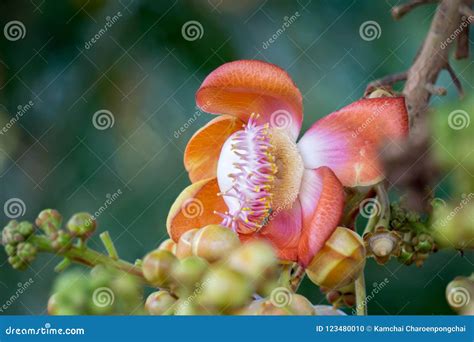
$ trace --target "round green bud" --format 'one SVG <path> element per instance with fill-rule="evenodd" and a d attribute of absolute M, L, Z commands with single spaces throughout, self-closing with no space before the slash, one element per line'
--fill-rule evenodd
<path fill-rule="evenodd" d="M 55 235 L 54 239 L 52 243 L 53 247 L 58 250 L 65 250 L 71 247 L 72 245 L 73 239 L 70 233 L 67 232 L 63 230 L 59 230 Z"/>
<path fill-rule="evenodd" d="M 49 315 L 56 315 L 58 310 L 58 306 L 56 296 L 55 294 L 52 294 L 48 300 L 47 307 L 47 311 Z"/>
<path fill-rule="evenodd" d="M 211 268 L 202 281 L 201 290 L 198 297 L 199 303 L 206 307 L 220 309 L 234 309 L 245 305 L 249 300 L 253 291 L 252 287 L 244 275 L 222 266 L 215 268 Z"/>
<path fill-rule="evenodd" d="M 76 236 L 88 238 L 93 234 L 96 228 L 96 222 L 93 216 L 85 212 L 81 212 L 83 213 L 78 213 L 72 216 L 68 222 L 67 225 L 68 230 L 74 235 Z"/>
<path fill-rule="evenodd" d="M 202 257 L 211 263 L 219 260 L 223 258 L 240 245 L 240 241 L 237 234 L 229 228 L 217 224 L 213 224 L 198 230 L 194 236 L 192 244 L 192 250 L 193 254 Z"/>
<path fill-rule="evenodd" d="M 26 242 L 22 242 L 18 244 L 17 249 L 17 256 L 20 257 L 23 262 L 28 263 L 32 262 L 35 258 L 37 254 L 37 249 L 33 244 Z"/>
<path fill-rule="evenodd" d="M 189 256 L 179 261 L 173 269 L 172 272 L 172 276 L 176 283 L 179 287 L 183 287 L 187 290 L 191 290 L 201 279 L 208 269 L 209 265 L 205 259 L 195 256 Z"/>
<path fill-rule="evenodd" d="M 6 246 L 5 244 L 5 251 L 8 256 L 12 256 L 16 255 L 16 248 L 15 246 L 11 244 L 7 244 Z"/>
<path fill-rule="evenodd" d="M 226 264 L 228 267 L 248 277 L 250 281 L 254 283 L 256 287 L 267 280 L 274 280 L 278 275 L 278 260 L 273 249 L 269 244 L 262 241 L 252 241 L 254 242 L 249 242 L 241 246 L 231 253 Z"/>
<path fill-rule="evenodd" d="M 157 249 L 151 252 L 144 257 L 142 267 L 145 278 L 152 284 L 159 287 L 164 287 L 169 285 L 171 280 L 171 272 L 173 268 L 174 268 L 178 261 L 176 257 L 169 251 Z"/>
<path fill-rule="evenodd" d="M 34 232 L 34 227 L 30 222 L 26 221 L 23 221 L 19 223 L 17 228 L 19 233 L 26 239 L 27 238 Z"/>
<path fill-rule="evenodd" d="M 160 291 L 154 292 L 149 295 L 147 299 L 145 304 L 145 308 L 150 315 L 164 315 L 171 314 L 177 301 L 175 297 L 174 297 L 167 291 Z"/>
<path fill-rule="evenodd" d="M 54 209 L 46 209 L 41 211 L 35 221 L 35 224 L 48 235 L 51 235 L 57 231 L 61 227 L 62 217 L 58 211 Z"/>

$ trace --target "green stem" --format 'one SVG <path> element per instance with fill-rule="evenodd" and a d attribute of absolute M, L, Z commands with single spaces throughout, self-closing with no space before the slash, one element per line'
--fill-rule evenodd
<path fill-rule="evenodd" d="M 51 242 L 47 237 L 39 235 L 31 235 L 29 241 L 37 247 L 39 251 L 47 252 L 59 255 L 69 259 L 74 262 L 91 267 L 101 264 L 115 268 L 136 276 L 140 278 L 144 283 L 148 283 L 145 279 L 141 268 L 130 263 L 119 259 L 118 260 L 106 255 L 102 254 L 83 245 L 82 247 L 72 246 L 67 249 L 58 250 L 53 247 Z"/>
<path fill-rule="evenodd" d="M 107 251 L 110 257 L 115 260 L 118 260 L 119 258 L 117 251 L 113 242 L 108 231 L 107 231 L 100 234 L 100 237 L 103 243 L 103 244 Z"/>
<path fill-rule="evenodd" d="M 359 277 L 356 279 L 355 284 L 356 306 L 356 311 L 357 315 L 362 316 L 367 315 L 367 311 L 366 294 L 365 282 L 364 271 L 362 271 Z"/>
<path fill-rule="evenodd" d="M 292 263 L 286 263 L 281 265 L 282 272 L 281 272 L 279 280 L 279 285 L 285 287 L 289 288 L 292 286 L 290 285 L 291 279 L 291 272 L 293 265 Z"/>

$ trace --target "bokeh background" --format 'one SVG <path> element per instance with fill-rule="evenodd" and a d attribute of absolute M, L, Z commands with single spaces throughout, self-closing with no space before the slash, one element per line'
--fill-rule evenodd
<path fill-rule="evenodd" d="M 420 7 L 397 23 L 391 18 L 390 9 L 400 1 L 310 1 L 206 0 L 146 1 L 135 0 L 101 1 L 4 0 L 0 4 L 0 25 L 2 29 L 12 20 L 19 20 L 25 27 L 24 38 L 13 41 L 0 34 L 0 126 L 4 127 L 26 104 L 34 103 L 0 138 L 0 203 L 2 207 L 9 198 L 20 198 L 25 204 L 24 219 L 33 220 L 43 208 L 57 208 L 66 218 L 78 211 L 95 212 L 109 196 L 120 190 L 121 194 L 99 218 L 99 232 L 109 230 L 122 258 L 133 261 L 155 247 L 167 237 L 165 225 L 168 210 L 176 197 L 189 181 L 182 162 L 184 149 L 189 138 L 213 116 L 195 110 L 194 94 L 207 74 L 222 63 L 239 59 L 261 59 L 277 64 L 288 71 L 304 96 L 305 116 L 303 130 L 308 128 L 318 118 L 361 97 L 368 82 L 388 74 L 405 70 L 409 67 L 429 27 L 435 6 Z M 452 314 L 444 295 L 445 285 L 457 275 L 467 275 L 474 270 L 474 256 L 472 252 L 441 251 L 428 259 L 422 269 L 392 261 L 383 267 L 368 261 L 366 280 L 369 294 L 373 284 L 388 279 L 389 283 L 368 304 L 370 314 Z M 446 161 L 436 193 L 441 199 L 452 200 L 462 192 L 456 185 L 462 178 L 472 192 L 473 162 L 473 124 L 461 132 L 450 129 L 446 120 L 451 111 L 458 109 L 473 113 L 474 65 L 472 57 L 466 60 L 453 62 L 453 66 L 465 88 L 466 96 L 460 101 L 447 74 L 442 74 L 438 83 L 448 89 L 448 96 L 432 98 L 432 120 L 438 122 L 434 148 Z M 55 275 L 53 268 L 59 260 L 47 254 L 39 257 L 26 272 L 13 271 L 6 261 L 5 252 L 0 250 L 0 305 L 17 290 L 17 285 L 31 278 L 35 281 L 3 314 L 43 314 Z M 113 115 L 113 126 L 102 131 L 93 125 L 93 114 L 100 110 L 107 110 Z M 380 27 L 377 39 L 363 40 L 358 28 L 366 21 L 375 21 Z M 193 19 L 203 27 L 196 40 L 191 40 L 182 33 L 183 25 Z M 315 303 L 325 303 L 318 289 L 306 281 L 300 290 Z M 293 17 L 297 17 L 273 43 L 265 43 Z M 108 22 L 113 24 L 91 45 L 91 40 Z M 2 225 L 9 221 L 2 209 L 0 213 Z M 90 246 L 102 249 L 98 239 L 94 238 Z M 461 143 L 454 143 L 461 134 L 464 138 Z"/>

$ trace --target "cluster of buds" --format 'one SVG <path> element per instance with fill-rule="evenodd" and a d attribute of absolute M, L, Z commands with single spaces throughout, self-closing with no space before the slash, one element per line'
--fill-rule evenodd
<path fill-rule="evenodd" d="M 96 228 L 96 223 L 93 217 L 87 213 L 80 213 L 73 215 L 66 225 L 66 229 L 62 229 L 62 216 L 57 210 L 51 209 L 46 209 L 41 211 L 35 221 L 35 225 L 27 221 L 18 222 L 12 219 L 2 231 L 2 243 L 9 258 L 8 261 L 15 269 L 25 269 L 35 258 L 39 250 L 46 248 L 36 237 L 46 238 L 48 242 L 48 247 L 51 246 L 53 250 L 59 253 L 63 253 L 72 247 L 75 238 L 82 242 L 89 238 Z M 44 234 L 35 235 L 36 232 L 41 232 Z"/>
<path fill-rule="evenodd" d="M 8 256 L 8 262 L 16 269 L 24 269 L 35 259 L 37 252 L 37 248 L 32 244 L 28 242 L 28 238 L 34 233 L 34 228 L 32 224 L 26 221 L 20 222 L 14 220 L 9 222 L 2 232 L 2 243 L 5 247 L 5 250 Z"/>
<path fill-rule="evenodd" d="M 171 240 L 164 241 L 158 248 L 145 256 L 142 263 L 143 272 L 146 279 L 160 289 L 149 296 L 146 301 L 145 308 L 152 315 L 204 315 L 208 314 L 261 315 L 315 315 L 315 309 L 306 298 L 279 284 L 282 267 L 272 247 L 264 241 L 253 241 L 241 244 L 237 234 L 226 227 L 219 225 L 209 225 L 201 229 L 193 229 L 182 235 L 177 243 Z"/>
<path fill-rule="evenodd" d="M 62 273 L 56 280 L 53 289 L 53 293 L 49 299 L 48 304 L 48 313 L 51 315 L 115 315 L 144 314 L 142 307 L 142 297 L 143 299 L 142 287 L 138 278 L 114 269 L 100 265 L 95 267 L 88 273 L 75 269 Z"/>
<path fill-rule="evenodd" d="M 179 241 L 175 243 L 171 240 L 164 241 L 158 248 L 145 256 L 142 263 L 143 272 L 146 279 L 160 290 L 151 294 L 148 298 L 145 306 L 148 312 L 154 315 L 173 314 L 178 315 L 201 314 L 229 314 L 241 309 L 251 303 L 254 294 L 267 295 L 272 288 L 277 285 L 279 264 L 273 249 L 267 244 L 261 241 L 250 242 L 242 245 L 236 233 L 229 229 L 220 225 L 209 225 L 201 229 L 193 229 L 182 235 Z"/>
<path fill-rule="evenodd" d="M 391 214 L 390 227 L 392 231 L 396 231 L 401 240 L 398 255 L 398 260 L 406 265 L 410 265 L 414 263 L 417 267 L 421 267 L 430 254 L 436 252 L 438 248 L 429 230 L 422 221 L 420 215 L 414 212 L 406 210 L 397 203 L 391 203 Z"/>

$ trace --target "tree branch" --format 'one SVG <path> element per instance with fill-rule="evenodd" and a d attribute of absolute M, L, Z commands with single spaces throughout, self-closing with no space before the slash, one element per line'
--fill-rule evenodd
<path fill-rule="evenodd" d="M 421 5 L 432 3 L 436 3 L 439 1 L 437 0 L 413 0 L 405 4 L 393 7 L 391 12 L 393 17 L 398 20 L 399 19 L 400 19 L 406 14 L 415 8 Z"/>

